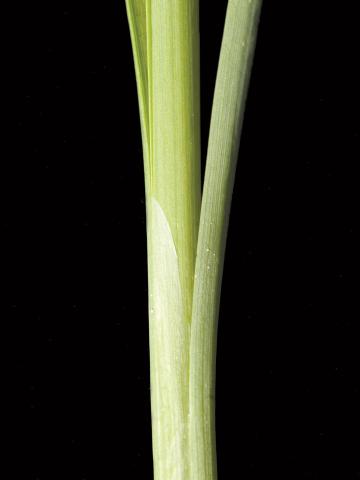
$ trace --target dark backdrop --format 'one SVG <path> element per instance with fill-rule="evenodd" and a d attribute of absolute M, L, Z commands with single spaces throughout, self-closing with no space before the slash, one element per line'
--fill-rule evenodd
<path fill-rule="evenodd" d="M 9 351 L 5 368 L 10 372 L 11 432 L 8 442 L 15 456 L 8 479 L 33 480 L 152 479 L 149 385 L 145 216 L 141 143 L 132 57 L 124 4 L 121 0 L 87 1 L 39 1 L 14 3 L 8 40 L 10 89 L 2 93 L 10 103 L 8 149 L 2 156 L 1 171 L 2 218 L 2 315 Z M 358 305 L 355 286 L 355 239 L 358 217 L 356 164 L 359 158 L 359 76 L 357 72 L 359 36 L 355 3 L 283 1 L 265 0 L 245 119 L 235 187 L 224 276 L 218 347 L 217 415 L 219 479 L 360 479 Z M 213 88 L 226 2 L 201 3 L 203 157 L 205 152 Z"/>

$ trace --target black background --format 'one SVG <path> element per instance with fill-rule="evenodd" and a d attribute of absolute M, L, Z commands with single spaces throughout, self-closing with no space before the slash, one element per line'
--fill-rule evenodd
<path fill-rule="evenodd" d="M 3 290 L 1 307 L 8 353 L 6 367 L 10 373 L 11 435 L 7 440 L 15 456 L 8 478 L 31 480 L 152 479 L 147 314 L 145 211 L 141 144 L 133 63 L 124 3 L 120 0 L 74 1 L 57 0 L 16 3 L 11 14 L 11 32 L 8 39 L 10 89 L 2 93 L 11 104 L 5 143 L 11 145 L 1 162 L 1 221 Z M 359 158 L 359 75 L 357 71 L 359 37 L 355 2 L 310 2 L 265 0 L 240 150 L 226 257 L 218 342 L 217 399 L 218 479 L 360 479 L 359 363 L 358 308 L 355 285 L 358 175 L 354 171 Z M 201 2 L 202 141 L 204 158 L 214 82 L 226 2 Z"/>

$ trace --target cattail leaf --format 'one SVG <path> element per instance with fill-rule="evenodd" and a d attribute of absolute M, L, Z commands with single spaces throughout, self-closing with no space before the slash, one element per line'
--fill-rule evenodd
<path fill-rule="evenodd" d="M 191 331 L 190 358 L 190 384 L 189 388 L 190 408 L 190 443 L 192 480 L 213 480 L 217 478 L 216 465 L 215 424 L 215 374 L 217 327 L 225 248 L 231 200 L 243 118 L 253 56 L 255 47 L 261 0 L 229 0 L 227 10 L 216 81 L 211 118 L 201 210 L 196 262 Z"/>

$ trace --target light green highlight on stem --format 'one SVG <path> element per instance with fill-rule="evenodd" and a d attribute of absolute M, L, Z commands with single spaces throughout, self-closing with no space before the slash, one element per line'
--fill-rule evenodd
<path fill-rule="evenodd" d="M 150 197 L 147 214 L 148 222 L 148 228 L 149 278 L 153 279 L 149 284 L 149 316 L 151 383 L 152 422 L 154 472 L 154 479 L 182 479 L 189 478 L 188 465 L 188 442 L 187 429 L 188 407 L 188 387 L 190 324 L 184 320 L 184 308 L 180 278 L 178 257 L 169 223 L 163 210 L 160 205 L 154 197 Z"/>

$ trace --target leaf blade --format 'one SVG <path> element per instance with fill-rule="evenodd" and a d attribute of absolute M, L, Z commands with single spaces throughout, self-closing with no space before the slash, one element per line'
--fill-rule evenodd
<path fill-rule="evenodd" d="M 191 327 L 189 396 L 190 418 L 191 479 L 202 480 L 215 480 L 217 476 L 215 428 L 215 382 L 217 326 L 225 248 L 231 200 L 246 97 L 256 40 L 257 29 L 262 0 L 229 0 L 227 10 L 218 68 L 212 111 L 202 200 L 195 272 L 195 277 Z"/>

